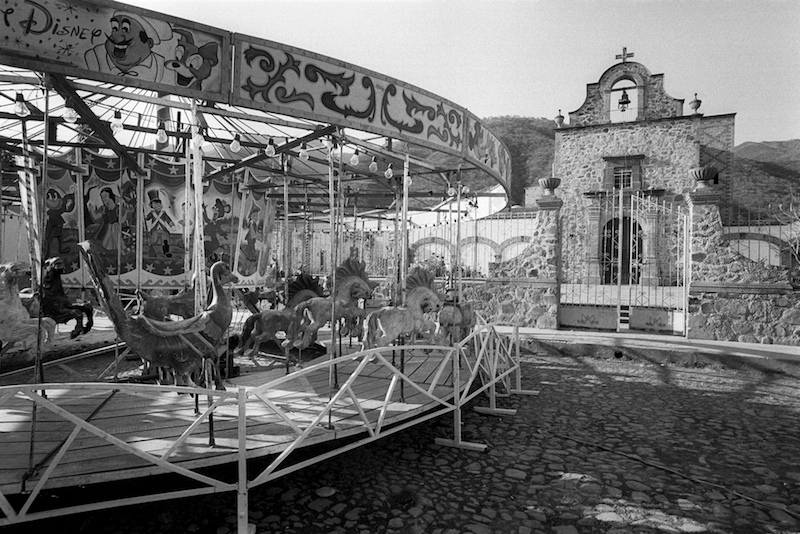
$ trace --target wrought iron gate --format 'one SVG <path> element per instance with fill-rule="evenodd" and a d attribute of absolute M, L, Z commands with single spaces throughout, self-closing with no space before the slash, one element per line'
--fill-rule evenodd
<path fill-rule="evenodd" d="M 688 214 L 681 206 L 666 202 L 640 191 L 618 190 L 605 195 L 598 195 L 591 199 L 583 225 L 583 242 L 574 247 L 565 241 L 560 301 L 562 326 L 572 326 L 622 330 L 626 329 L 685 334 L 686 322 L 689 227 Z M 572 250 L 581 251 L 583 258 L 568 258 Z"/>

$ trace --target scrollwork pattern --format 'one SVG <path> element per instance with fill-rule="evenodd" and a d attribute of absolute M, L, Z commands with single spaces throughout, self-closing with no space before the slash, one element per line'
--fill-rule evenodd
<path fill-rule="evenodd" d="M 294 72 L 300 77 L 300 60 L 295 59 L 291 54 L 286 53 L 286 60 L 278 65 L 275 73 L 269 76 L 267 83 L 263 85 L 256 84 L 250 76 L 242 87 L 247 91 L 252 100 L 258 95 L 266 102 L 271 102 L 270 91 L 279 83 L 287 83 L 286 72 Z M 248 66 L 252 66 L 253 61 L 259 58 L 258 66 L 264 73 L 270 73 L 275 67 L 277 62 L 268 51 L 251 46 L 244 53 L 244 58 Z M 314 100 L 312 95 L 308 93 L 299 93 L 293 88 L 290 93 L 285 86 L 275 88 L 275 98 L 281 103 L 288 103 L 301 101 L 307 103 L 312 110 L 314 109 Z"/>
<path fill-rule="evenodd" d="M 369 91 L 368 104 L 365 110 L 357 111 L 349 106 L 342 107 L 337 104 L 336 97 L 345 97 L 350 95 L 350 88 L 355 80 L 355 75 L 346 76 L 345 73 L 335 74 L 327 71 L 314 64 L 307 64 L 304 70 L 307 80 L 313 83 L 321 79 L 339 89 L 338 94 L 331 91 L 324 91 L 319 99 L 327 109 L 339 113 L 345 118 L 352 117 L 373 120 L 376 108 L 376 97 L 374 84 L 371 78 L 366 76 L 362 78 L 361 85 Z"/>

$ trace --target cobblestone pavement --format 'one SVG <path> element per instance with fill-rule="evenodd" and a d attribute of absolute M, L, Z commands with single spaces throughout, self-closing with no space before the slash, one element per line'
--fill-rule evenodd
<path fill-rule="evenodd" d="M 451 417 L 441 417 L 250 491 L 250 519 L 259 533 L 454 534 L 551 534 L 701 532 L 726 533 L 800 533 L 800 428 L 800 380 L 748 369 L 688 368 L 610 359 L 527 356 L 523 366 L 523 388 L 540 390 L 540 395 L 500 398 L 499 407 L 517 409 L 516 415 L 497 417 L 464 410 L 462 440 L 490 445 L 481 453 L 434 445 L 435 437 L 453 438 Z M 236 525 L 235 496 L 224 494 L 117 509 L 36 523 L 39 532 L 144 533 L 233 533 Z M 473 405 L 488 405 L 488 399 L 478 396 Z M 29 524 L 19 532 L 31 532 Z"/>

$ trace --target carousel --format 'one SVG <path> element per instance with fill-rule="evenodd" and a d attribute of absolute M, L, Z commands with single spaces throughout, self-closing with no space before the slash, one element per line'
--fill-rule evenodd
<path fill-rule="evenodd" d="M 36 369 L 34 383 L 0 386 L 0 442 L 15 455 L 0 482 L 0 525 L 68 514 L 40 496 L 65 488 L 164 473 L 186 477 L 191 487 L 102 501 L 88 496 L 83 510 L 221 491 L 237 492 L 240 532 L 247 532 L 247 490 L 305 465 L 286 461 L 297 447 L 364 434 L 361 444 L 443 413 L 456 413 L 471 396 L 470 386 L 494 396 L 497 383 L 509 391 L 522 391 L 511 344 L 477 316 L 460 293 L 458 260 L 444 274 L 409 267 L 408 228 L 417 217 L 434 217 L 461 205 L 463 192 L 493 184 L 508 190 L 511 158 L 502 143 L 468 110 L 438 96 L 385 75 L 293 47 L 112 2 L 45 0 L 28 5 L 6 2 L 7 39 L 0 41 L 0 148 L 3 302 L 0 312 L 0 374 L 13 354 Z M 48 384 L 41 357 L 59 339 L 86 336 L 101 317 L 111 324 L 126 356 L 141 361 L 141 381 Z M 236 376 L 234 360 L 262 358 L 266 344 L 285 365 L 279 374 Z M 172 418 L 153 438 L 134 440 L 117 427 L 134 428 L 153 405 Z M 238 464 L 236 482 L 213 479 L 197 469 Z M 393 235 L 380 255 L 367 245 L 372 229 L 389 229 Z M 275 458 L 254 477 L 246 472 L 247 458 Z M 456 429 L 452 444 L 469 447 Z M 61 337 L 59 323 L 72 329 Z"/>

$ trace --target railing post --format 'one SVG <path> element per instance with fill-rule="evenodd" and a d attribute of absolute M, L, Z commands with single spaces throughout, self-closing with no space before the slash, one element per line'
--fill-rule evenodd
<path fill-rule="evenodd" d="M 436 438 L 435 443 L 439 445 L 454 447 L 481 452 L 485 451 L 488 446 L 483 444 L 462 441 L 461 436 L 461 400 L 460 361 L 462 345 L 458 344 L 452 348 L 453 360 L 452 366 L 454 396 L 453 400 L 454 408 L 454 439 Z M 464 391 L 465 396 L 468 392 Z"/>
<path fill-rule="evenodd" d="M 515 353 L 516 377 L 516 388 L 511 390 L 510 393 L 514 394 L 531 395 L 539 395 L 539 390 L 524 390 L 523 391 L 521 381 L 520 341 L 519 328 L 516 324 L 513 329 L 513 333 L 515 340 Z"/>
<path fill-rule="evenodd" d="M 248 523 L 249 512 L 248 511 L 248 490 L 246 450 L 247 441 L 246 418 L 246 388 L 239 386 L 237 395 L 238 407 L 238 453 L 237 457 L 238 467 L 237 496 L 237 534 L 254 534 L 257 526 Z"/>
<path fill-rule="evenodd" d="M 515 375 L 516 389 L 517 391 L 521 390 L 521 374 L 520 353 L 520 349 L 519 326 L 515 324 L 513 328 L 514 348 L 514 355 L 516 368 Z"/>
<path fill-rule="evenodd" d="M 497 410 L 496 399 L 496 380 L 498 365 L 498 354 L 497 345 L 495 337 L 497 335 L 495 330 L 490 328 L 488 343 L 488 354 L 490 355 L 489 366 L 490 375 L 488 378 L 490 382 L 489 393 L 489 409 L 493 412 Z"/>

